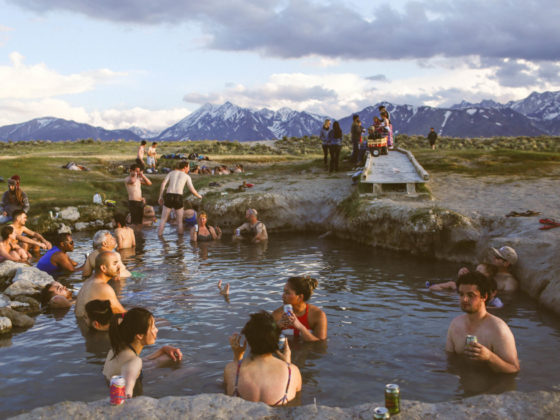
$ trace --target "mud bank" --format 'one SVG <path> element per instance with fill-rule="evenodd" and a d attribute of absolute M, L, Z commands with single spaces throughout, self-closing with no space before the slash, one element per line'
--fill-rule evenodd
<path fill-rule="evenodd" d="M 243 419 L 294 419 L 331 419 L 335 420 L 356 419 L 372 419 L 374 407 L 384 405 L 381 400 L 348 408 L 340 408 L 312 405 L 290 408 L 272 408 L 262 403 L 253 403 L 220 394 L 202 394 L 188 397 L 167 397 L 159 399 L 140 397 L 127 401 L 122 406 L 110 406 L 108 399 L 89 403 L 77 402 L 63 402 L 51 406 L 38 408 L 30 412 L 13 418 L 18 420 L 37 419 L 143 419 Z M 401 413 L 396 417 L 403 419 L 452 419 L 456 420 L 485 419 L 534 419 L 557 418 L 560 404 L 560 392 L 543 392 L 522 393 L 513 391 L 498 395 L 485 395 L 469 398 L 455 402 L 446 402 L 433 404 L 405 400 L 401 402 Z"/>
<path fill-rule="evenodd" d="M 348 178 L 324 178 L 320 180 L 309 176 L 287 185 L 278 180 L 266 182 L 248 191 L 224 195 L 220 190 L 204 191 L 203 207 L 213 222 L 230 231 L 242 222 L 245 209 L 250 207 L 259 210 L 259 219 L 263 221 L 270 232 L 290 231 L 301 232 L 315 232 L 326 237 L 348 239 L 374 247 L 403 251 L 431 258 L 474 264 L 484 259 L 489 247 L 512 246 L 518 252 L 519 260 L 513 271 L 520 282 L 521 289 L 547 308 L 560 315 L 560 229 L 545 231 L 538 230 L 538 216 L 530 218 L 509 218 L 477 212 L 462 214 L 446 206 L 444 202 L 435 202 L 423 196 L 414 198 L 398 193 L 381 196 L 369 194 L 358 194 L 356 188 L 350 187 Z"/>

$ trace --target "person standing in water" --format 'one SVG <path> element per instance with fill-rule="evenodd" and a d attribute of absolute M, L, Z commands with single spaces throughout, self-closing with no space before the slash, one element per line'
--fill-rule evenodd
<path fill-rule="evenodd" d="M 140 232 L 143 225 L 143 208 L 145 204 L 145 200 L 142 196 L 141 185 L 151 186 L 152 182 L 143 174 L 141 167 L 137 164 L 133 164 L 130 168 L 130 174 L 125 180 L 125 184 L 128 194 L 128 201 L 131 218 L 131 223 L 136 232 Z"/>

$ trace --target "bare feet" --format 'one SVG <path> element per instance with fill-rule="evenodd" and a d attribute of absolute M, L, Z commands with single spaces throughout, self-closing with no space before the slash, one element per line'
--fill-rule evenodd
<path fill-rule="evenodd" d="M 230 283 L 226 283 L 222 289 L 222 280 L 219 280 L 217 285 L 221 295 L 224 296 L 229 296 Z"/>

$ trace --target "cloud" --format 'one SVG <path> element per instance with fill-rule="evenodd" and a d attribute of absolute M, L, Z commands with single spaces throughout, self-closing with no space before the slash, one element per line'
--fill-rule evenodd
<path fill-rule="evenodd" d="M 385 75 L 381 74 L 379 74 L 375 75 L 366 77 L 366 79 L 372 81 L 387 82 L 389 81 Z"/>
<path fill-rule="evenodd" d="M 395 59 L 428 58 L 440 55 L 446 57 L 478 56 L 519 59 L 554 61 L 558 59 L 558 46 L 554 39 L 560 39 L 560 8 L 557 0 L 526 1 L 522 0 L 458 0 L 450 1 L 418 0 L 406 2 L 399 10 L 387 4 L 373 7 L 369 11 L 359 10 L 339 1 L 325 3 L 308 0 L 235 0 L 228 2 L 209 0 L 202 2 L 124 0 L 117 2 L 110 0 L 47 0 L 8 0 L 16 5 L 43 13 L 55 10 L 66 10 L 109 21 L 142 24 L 170 24 L 193 23 L 201 26 L 206 34 L 207 47 L 226 51 L 255 51 L 268 56 L 291 58 L 318 56 L 334 58 L 370 59 L 374 58 Z"/>
<path fill-rule="evenodd" d="M 11 65 L 0 65 L 0 99 L 31 99 L 55 97 L 61 95 L 82 93 L 91 90 L 100 83 L 107 83 L 126 75 L 126 73 L 114 72 L 108 69 L 101 69 L 66 75 L 60 74 L 49 68 L 43 63 L 28 65 L 24 64 L 24 56 L 17 52 L 9 54 Z"/>
<path fill-rule="evenodd" d="M 160 131 L 176 123 L 191 112 L 185 108 L 179 108 L 152 110 L 137 107 L 129 109 L 113 109 L 88 111 L 82 107 L 75 107 L 65 101 L 58 99 L 47 98 L 36 100 L 0 100 L 0 126 L 24 122 L 39 117 L 51 116 L 102 127 L 108 129 L 126 129 L 132 126 Z"/>
<path fill-rule="evenodd" d="M 10 32 L 13 31 L 13 28 L 5 26 L 0 24 L 0 47 L 4 45 L 9 40 L 10 36 Z"/>

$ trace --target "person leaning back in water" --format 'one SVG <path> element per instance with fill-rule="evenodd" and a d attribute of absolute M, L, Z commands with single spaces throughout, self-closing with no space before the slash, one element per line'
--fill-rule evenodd
<path fill-rule="evenodd" d="M 48 307 L 52 309 L 63 309 L 71 307 L 74 302 L 73 299 L 72 292 L 60 283 L 56 281 L 48 284 L 42 289 L 40 299 L 41 303 L 44 307 Z"/>
<path fill-rule="evenodd" d="M 268 240 L 268 236 L 267 232 L 266 227 L 263 222 L 259 221 L 257 218 L 257 210 L 250 208 L 246 210 L 245 217 L 247 222 L 239 226 L 236 230 L 240 234 L 234 233 L 232 240 L 250 239 L 251 241 L 256 243 L 261 242 Z"/>
<path fill-rule="evenodd" d="M 285 284 L 282 298 L 284 305 L 288 304 L 292 305 L 293 313 L 286 313 L 283 306 L 273 311 L 273 316 L 278 325 L 285 330 L 293 330 L 295 337 L 300 336 L 305 341 L 318 341 L 327 339 L 327 319 L 326 315 L 321 309 L 314 305 L 307 303 L 318 284 L 317 280 L 307 276 L 300 276 L 296 277 L 290 277 Z"/>
<path fill-rule="evenodd" d="M 482 274 L 478 272 L 469 272 L 459 277 L 457 284 L 461 308 L 466 313 L 453 319 L 448 330 L 445 350 L 450 353 L 462 354 L 470 360 L 486 363 L 492 371 L 504 373 L 517 373 L 520 369 L 514 336 L 506 323 L 501 319 L 487 312 L 486 307 L 486 301 L 489 297 L 490 287 L 488 279 Z M 466 335 L 473 335 L 477 337 L 477 342 L 466 345 Z"/>
<path fill-rule="evenodd" d="M 84 317 L 86 313 L 85 310 L 85 305 L 89 302 L 96 299 L 103 300 L 110 300 L 113 313 L 127 312 L 119 301 L 113 288 L 107 284 L 112 279 L 120 277 L 120 271 L 118 253 L 111 251 L 103 251 L 98 254 L 95 260 L 95 274 L 84 282 L 77 296 L 75 311 L 77 317 Z"/>

